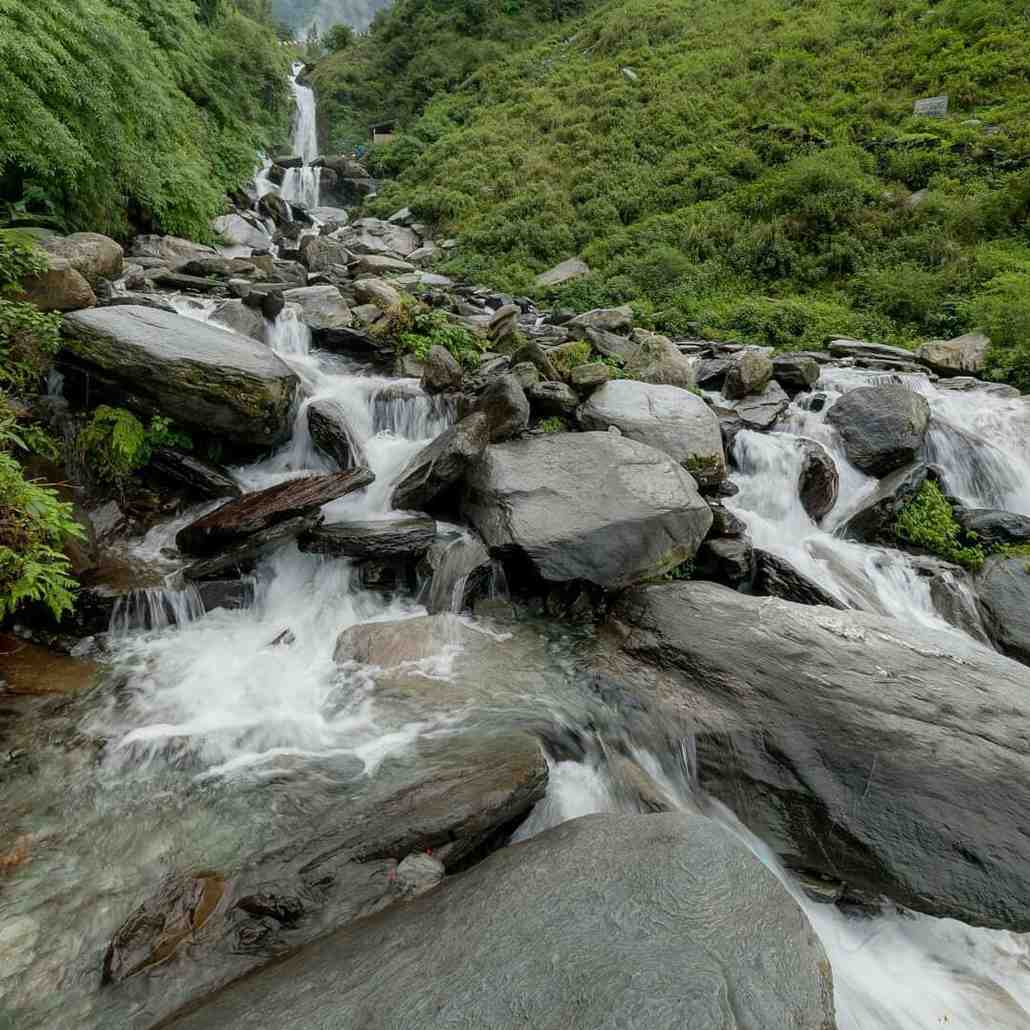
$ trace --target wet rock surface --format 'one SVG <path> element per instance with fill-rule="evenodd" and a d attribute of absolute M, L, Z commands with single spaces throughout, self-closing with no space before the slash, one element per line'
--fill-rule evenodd
<path fill-rule="evenodd" d="M 861 387 L 845 394 L 828 410 L 827 419 L 840 435 L 849 460 L 857 469 L 879 478 L 912 462 L 922 446 L 929 422 L 929 406 L 924 398 L 904 386 L 886 385 Z"/>
<path fill-rule="evenodd" d="M 462 737 L 418 743 L 408 759 L 390 759 L 362 799 L 349 805 L 345 821 L 331 818 L 331 808 L 321 811 L 288 839 L 283 837 L 262 853 L 249 855 L 239 867 L 200 874 L 177 873 L 133 912 L 115 934 L 104 966 L 109 985 L 104 1007 L 111 1024 L 142 1030 L 170 1016 L 175 1010 L 324 934 L 393 904 L 408 894 L 406 882 L 397 878 L 398 865 L 410 855 L 432 851 L 448 870 L 460 868 L 464 860 L 522 819 L 543 794 L 548 771 L 537 741 L 525 734 L 511 733 L 476 738 Z"/>
<path fill-rule="evenodd" d="M 364 448 L 350 423 L 350 419 L 346 411 L 340 403 L 331 399 L 314 400 L 308 405 L 306 415 L 309 433 L 313 442 L 318 450 L 337 465 L 342 472 L 368 465 Z"/>
<path fill-rule="evenodd" d="M 348 472 L 292 479 L 260 491 L 250 492 L 201 517 L 178 532 L 175 542 L 183 553 L 202 556 L 210 555 L 241 542 L 251 535 L 292 518 L 314 514 L 326 503 L 369 485 L 375 478 L 366 467 Z"/>
<path fill-rule="evenodd" d="M 1030 750 L 1021 727 L 1030 707 L 1030 670 L 957 634 L 908 625 L 864 612 L 843 612 L 745 596 L 713 584 L 686 583 L 632 590 L 614 605 L 610 655 L 601 665 L 609 687 L 662 723 L 670 719 L 695 736 L 703 788 L 722 800 L 793 867 L 810 869 L 875 895 L 884 894 L 909 908 L 989 926 L 1030 929 L 1027 883 L 1028 845 L 1017 816 L 1030 792 Z M 1000 804 L 983 805 L 984 797 L 1006 799 Z"/>
<path fill-rule="evenodd" d="M 74 312 L 66 316 L 63 329 L 64 347 L 59 361 L 66 370 L 87 376 L 94 388 L 103 387 L 113 392 L 119 402 L 145 415 L 163 414 L 185 428 L 220 434 L 227 440 L 251 445 L 272 445 L 286 440 L 290 430 L 290 414 L 298 386 L 298 377 L 268 348 L 238 335 L 180 316 L 149 308 L 122 306 Z"/>
<path fill-rule="evenodd" d="M 468 473 L 463 511 L 493 554 L 514 554 L 531 565 L 544 580 L 555 582 L 583 579 L 610 590 L 663 573 L 693 556 L 712 523 L 711 512 L 698 493 L 693 479 L 667 455 L 642 443 L 610 433 L 592 432 L 544 436 L 490 447 Z"/>
<path fill-rule="evenodd" d="M 228 991 L 171 1025 L 187 1030 L 251 1026 L 256 1017 L 299 1030 L 317 1025 L 374 1028 L 454 1026 L 455 1021 L 493 1029 L 560 1026 L 582 1030 L 608 1024 L 649 1030 L 730 1025 L 745 1030 L 791 1025 L 799 1030 L 831 1030 L 835 1025 L 830 974 L 822 949 L 799 908 L 770 873 L 722 827 L 701 816 L 662 814 L 639 816 L 588 816 L 502 851 L 431 892 L 330 937 L 279 966 Z"/>
<path fill-rule="evenodd" d="M 989 558 L 975 578 L 975 586 L 988 634 L 1002 652 L 1021 662 L 1030 664 L 1030 574 L 1027 570 L 1030 565 L 1030 557 L 1007 557 L 1000 555 Z"/>
<path fill-rule="evenodd" d="M 302 551 L 336 556 L 360 558 L 398 557 L 417 558 L 425 553 L 436 538 L 436 524 L 433 519 L 419 517 L 403 519 L 355 521 L 326 524 L 304 535 L 297 543 Z"/>

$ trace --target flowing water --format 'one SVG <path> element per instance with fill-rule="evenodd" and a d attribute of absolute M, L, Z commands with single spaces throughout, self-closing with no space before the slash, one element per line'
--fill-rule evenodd
<path fill-rule="evenodd" d="M 461 611 L 468 576 L 482 574 L 484 555 L 477 541 L 458 527 L 440 527 L 445 549 L 418 597 L 364 590 L 352 562 L 304 554 L 290 543 L 267 555 L 254 570 L 254 600 L 246 609 L 205 611 L 197 593 L 178 582 L 174 537 L 209 505 L 182 514 L 131 544 L 132 557 L 162 571 L 166 586 L 141 588 L 121 601 L 112 619 L 105 682 L 52 713 L 43 737 L 30 721 L 9 728 L 10 754 L 32 756 L 10 760 L 9 789 L 0 794 L 0 824 L 16 835 L 0 897 L 0 1023 L 28 1030 L 116 1026 L 97 990 L 103 951 L 114 930 L 170 869 L 228 867 L 263 846 L 336 818 L 421 737 L 541 723 L 589 742 L 584 759 L 551 761 L 548 794 L 516 834 L 520 840 L 580 814 L 637 807 L 618 770 L 628 759 L 648 776 L 669 805 L 716 815 L 773 870 L 807 913 L 832 962 L 840 1030 L 1030 1028 L 1030 945 L 1027 937 L 899 912 L 858 919 L 810 900 L 759 841 L 699 791 L 688 740 L 676 754 L 634 737 L 576 672 L 585 632 L 525 621 L 512 628 L 461 618 L 444 626 L 476 630 L 485 644 L 471 655 L 447 632 L 408 671 L 428 686 L 415 703 L 394 704 L 372 669 L 333 660 L 338 633 L 358 623 L 415 618 L 431 607 Z M 942 627 L 925 579 L 906 554 L 844 541 L 835 533 L 875 484 L 849 466 L 814 394 L 827 401 L 883 376 L 836 368 L 825 372 L 812 396 L 797 399 L 780 433 L 741 433 L 736 446 L 738 495 L 728 502 L 748 524 L 756 544 L 785 557 L 849 605 Z M 290 443 L 258 462 L 232 471 L 245 489 L 259 489 L 295 476 L 332 469 L 307 434 L 307 406 L 320 399 L 339 403 L 376 476 L 371 487 L 325 506 L 326 520 L 396 518 L 389 504 L 392 485 L 409 459 L 456 418 L 452 406 L 423 392 L 416 381 L 372 376 L 341 358 L 315 351 L 296 310 L 288 305 L 268 331 L 269 344 L 299 376 L 304 392 Z M 1030 455 L 1023 444 L 1026 408 L 994 394 L 939 389 L 922 375 L 901 379 L 927 397 L 935 416 L 926 451 L 965 502 L 1030 514 Z M 822 442 L 836 459 L 841 475 L 840 500 L 819 526 L 796 500 L 801 436 Z M 305 167 L 290 171 L 281 193 L 292 203 L 317 204 L 315 109 L 311 91 L 296 83 L 295 148 Z M 176 311 L 204 322 L 216 302 L 173 296 Z M 496 565 L 492 590 L 504 594 Z"/>
<path fill-rule="evenodd" d="M 317 118 L 315 98 L 312 89 L 297 82 L 304 65 L 298 62 L 293 67 L 290 81 L 296 108 L 293 129 L 293 153 L 302 159 L 301 167 L 287 169 L 280 193 L 283 199 L 292 205 L 300 205 L 308 209 L 318 207 L 320 200 L 321 169 L 311 167 L 311 163 L 318 157 Z"/>
<path fill-rule="evenodd" d="M 849 464 L 838 436 L 825 418 L 831 403 L 851 389 L 886 381 L 900 382 L 927 398 L 932 416 L 923 459 L 942 467 L 949 490 L 968 506 L 998 508 L 1030 515 L 1030 452 L 1025 444 L 1028 409 L 1020 398 L 1005 398 L 984 390 L 964 392 L 939 388 L 924 375 L 894 375 L 839 368 L 825 369 L 812 394 L 798 396 L 776 433 L 741 432 L 735 443 L 737 470 L 732 477 L 741 491 L 726 504 L 747 523 L 755 545 L 784 558 L 848 606 L 940 628 L 950 628 L 935 609 L 929 581 L 911 557 L 899 551 L 852 542 L 839 536 L 841 528 L 876 488 L 877 482 Z M 796 490 L 803 459 L 801 439 L 820 442 L 833 456 L 840 475 L 839 496 L 834 507 L 818 525 L 803 508 Z M 957 580 L 953 586 L 973 611 L 967 588 Z"/>

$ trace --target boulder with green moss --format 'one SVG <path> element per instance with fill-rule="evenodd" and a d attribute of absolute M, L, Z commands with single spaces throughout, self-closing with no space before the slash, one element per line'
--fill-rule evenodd
<path fill-rule="evenodd" d="M 67 372 L 87 379 L 90 391 L 146 416 L 157 414 L 172 418 L 181 428 L 211 434 L 231 443 L 254 446 L 274 446 L 289 438 L 299 379 L 269 348 L 246 337 L 172 313 L 140 306 L 118 306 L 77 311 L 65 317 L 62 333 L 64 344 L 58 363 Z"/>

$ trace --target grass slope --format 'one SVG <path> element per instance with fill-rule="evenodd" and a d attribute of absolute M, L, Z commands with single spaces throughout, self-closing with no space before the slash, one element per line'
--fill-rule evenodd
<path fill-rule="evenodd" d="M 1027 4 L 988 0 L 737 0 L 621 0 L 604 5 L 502 59 L 483 63 L 454 90 L 454 73 L 400 140 L 377 155 L 380 166 L 399 175 L 375 203 L 379 214 L 406 203 L 463 245 L 449 270 L 514 290 L 530 290 L 533 274 L 578 252 L 596 272 L 556 299 L 577 307 L 630 300 L 660 328 L 678 332 L 701 331 L 785 346 L 819 345 L 828 334 L 853 334 L 901 343 L 954 334 L 982 323 L 994 334 L 994 371 L 1030 387 L 1030 234 L 1027 227 L 1030 208 L 1030 18 Z M 915 117 L 913 100 L 945 92 L 951 99 L 945 118 Z M 412 32 L 413 62 L 429 59 L 434 40 Z M 375 30 L 365 46 L 379 46 Z"/>

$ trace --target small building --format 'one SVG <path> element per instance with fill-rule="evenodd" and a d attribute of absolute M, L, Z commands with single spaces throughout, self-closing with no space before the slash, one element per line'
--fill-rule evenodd
<path fill-rule="evenodd" d="M 371 142 L 373 145 L 389 143 L 395 138 L 395 127 L 393 122 L 370 126 L 370 132 Z"/>

